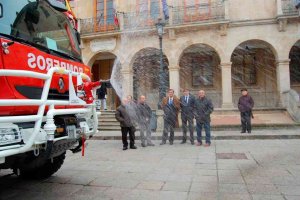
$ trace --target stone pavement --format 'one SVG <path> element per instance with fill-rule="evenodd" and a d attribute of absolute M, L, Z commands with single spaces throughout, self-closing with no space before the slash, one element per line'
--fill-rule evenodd
<path fill-rule="evenodd" d="M 177 139 L 172 147 L 168 144 L 162 146 L 158 145 L 159 141 L 155 141 L 156 147 L 141 148 L 138 141 L 138 150 L 121 151 L 121 141 L 89 140 L 85 158 L 78 154 L 68 153 L 64 166 L 53 176 L 45 181 L 28 181 L 18 179 L 15 175 L 10 175 L 10 171 L 6 170 L 0 171 L 0 200 L 8 199 L 27 200 L 37 199 L 74 200 L 78 199 L 113 200 L 215 200 L 300 200 L 300 140 L 274 140 L 214 140 L 210 147 L 199 147 L 188 144 L 181 145 Z"/>

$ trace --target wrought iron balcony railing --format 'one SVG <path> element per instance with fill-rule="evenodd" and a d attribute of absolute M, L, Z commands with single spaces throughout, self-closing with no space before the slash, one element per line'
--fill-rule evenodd
<path fill-rule="evenodd" d="M 116 20 L 114 15 L 109 15 L 111 16 L 101 16 L 94 18 L 80 19 L 80 30 L 81 34 L 85 34 L 101 32 L 102 33 L 118 31 L 120 30 L 119 24 Z"/>
<path fill-rule="evenodd" d="M 118 17 L 121 24 L 116 23 L 116 15 L 106 16 L 101 16 L 96 18 L 80 19 L 80 29 L 82 34 L 95 33 L 104 33 L 118 31 L 134 30 L 138 30 L 154 28 L 155 24 L 158 20 L 158 18 L 163 18 L 163 13 L 161 9 L 155 10 L 146 10 L 142 12 L 134 12 L 118 13 Z M 170 27 L 183 25 L 190 24 L 201 24 L 207 22 L 216 21 L 220 21 L 225 19 L 225 5 L 223 0 L 217 0 L 213 1 L 209 0 L 208 3 L 204 3 L 186 6 L 169 7 L 169 14 L 170 18 L 167 22 L 166 26 Z"/>
<path fill-rule="evenodd" d="M 214 1 L 216 2 L 205 3 L 191 6 L 181 7 L 174 7 L 172 10 L 172 24 L 175 25 L 180 25 L 194 23 L 199 23 L 207 21 L 215 21 L 224 20 L 225 18 L 225 9 L 224 2 L 222 1 Z"/>
<path fill-rule="evenodd" d="M 299 11 L 295 8 L 297 7 L 295 7 L 298 1 L 299 0 L 281 0 L 282 4 L 282 9 L 283 15 L 299 15 Z"/>

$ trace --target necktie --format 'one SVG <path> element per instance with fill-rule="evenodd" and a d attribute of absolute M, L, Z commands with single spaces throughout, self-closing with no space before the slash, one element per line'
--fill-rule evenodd
<path fill-rule="evenodd" d="M 172 102 L 172 99 L 170 97 L 169 99 L 169 103 L 171 106 Z"/>
<path fill-rule="evenodd" d="M 186 95 L 185 100 L 185 102 L 188 103 L 188 97 Z"/>

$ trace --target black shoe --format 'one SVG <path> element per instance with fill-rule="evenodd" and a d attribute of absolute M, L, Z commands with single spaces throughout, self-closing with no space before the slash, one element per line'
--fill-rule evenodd
<path fill-rule="evenodd" d="M 246 131 L 241 131 L 241 133 L 246 133 Z"/>
<path fill-rule="evenodd" d="M 141 144 L 142 147 L 146 147 L 147 145 L 144 143 Z"/>
<path fill-rule="evenodd" d="M 123 150 L 127 150 L 129 148 L 127 147 L 123 147 Z"/>
<path fill-rule="evenodd" d="M 182 140 L 180 144 L 183 144 L 187 142 L 183 140 L 183 142 Z"/>
<path fill-rule="evenodd" d="M 137 147 L 135 146 L 130 146 L 130 149 L 137 149 Z"/>
<path fill-rule="evenodd" d="M 251 131 L 248 131 L 248 134 L 251 134 Z"/>
<path fill-rule="evenodd" d="M 161 142 L 160 145 L 165 145 L 167 143 L 165 142 Z"/>
<path fill-rule="evenodd" d="M 173 141 L 170 141 L 169 144 L 172 145 L 173 145 Z"/>
<path fill-rule="evenodd" d="M 148 143 L 147 146 L 156 146 L 152 143 Z"/>
<path fill-rule="evenodd" d="M 191 145 L 194 145 L 194 141 L 191 141 Z"/>

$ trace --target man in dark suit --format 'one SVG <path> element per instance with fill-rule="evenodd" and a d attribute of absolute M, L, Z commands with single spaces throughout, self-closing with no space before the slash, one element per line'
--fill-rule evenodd
<path fill-rule="evenodd" d="M 194 145 L 194 120 L 193 122 L 194 116 L 194 110 L 193 112 L 195 101 L 195 97 L 192 95 L 190 93 L 188 89 L 184 89 L 184 95 L 180 97 L 181 112 L 182 126 L 183 134 L 183 138 L 181 144 L 182 144 L 186 143 L 187 137 L 187 122 L 189 126 L 190 136 L 190 140 L 192 145 Z"/>
<path fill-rule="evenodd" d="M 174 91 L 173 89 L 169 89 L 168 92 L 168 96 L 163 98 L 162 103 L 162 108 L 164 112 L 164 129 L 163 131 L 162 142 L 159 144 L 162 145 L 166 144 L 166 141 L 168 137 L 168 132 L 170 132 L 170 136 L 169 139 L 170 145 L 173 145 L 174 137 L 174 129 L 176 125 L 177 120 L 177 116 L 180 109 L 180 100 L 174 95 Z"/>
<path fill-rule="evenodd" d="M 122 100 L 122 104 L 117 108 L 115 115 L 116 119 L 120 122 L 121 130 L 122 134 L 123 150 L 127 150 L 128 148 L 127 134 L 129 133 L 130 143 L 130 147 L 131 149 L 135 149 L 137 148 L 135 145 L 135 128 L 133 123 L 129 115 L 127 105 L 128 107 L 128 102 L 127 98 L 125 98 Z"/>

